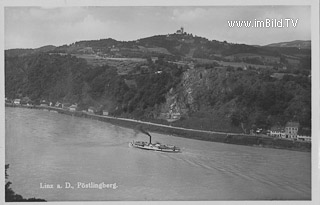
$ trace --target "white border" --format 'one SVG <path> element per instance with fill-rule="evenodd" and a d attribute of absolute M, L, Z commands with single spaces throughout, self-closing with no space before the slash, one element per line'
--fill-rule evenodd
<path fill-rule="evenodd" d="M 320 114 L 319 110 L 320 104 L 319 97 L 319 93 L 320 86 L 319 81 L 320 77 L 319 70 L 319 0 L 268 0 L 259 0 L 261 1 L 253 0 L 220 0 L 216 1 L 200 0 L 177 0 L 173 1 L 167 0 L 130 0 L 57 0 L 0 0 L 0 31 L 1 40 L 0 41 L 0 62 L 1 68 L 0 99 L 3 101 L 0 104 L 0 118 L 1 122 L 0 127 L 1 138 L 0 145 L 0 171 L 2 175 L 0 178 L 0 202 L 4 203 L 4 158 L 5 151 L 4 147 L 5 143 L 4 131 L 5 127 L 4 110 L 4 29 L 4 7 L 17 6 L 42 6 L 59 7 L 82 6 L 224 6 L 275 5 L 311 5 L 312 47 L 312 141 L 312 201 L 210 201 L 206 201 L 158 202 L 129 202 L 125 201 L 107 202 L 48 202 L 42 204 L 107 204 L 156 204 L 161 203 L 194 204 L 213 204 L 211 203 L 220 204 L 292 204 L 320 204 L 319 195 L 319 191 L 320 179 L 319 175 L 320 171 L 320 163 L 319 159 L 320 155 L 319 148 L 319 127 L 320 123 L 319 118 Z M 5 204 L 31 204 L 31 202 L 7 203 Z M 37 202 L 38 205 L 43 203 Z"/>

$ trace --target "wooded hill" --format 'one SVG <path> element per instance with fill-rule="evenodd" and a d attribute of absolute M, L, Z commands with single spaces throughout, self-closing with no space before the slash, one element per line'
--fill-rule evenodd
<path fill-rule="evenodd" d="M 86 109 L 91 106 L 101 110 L 106 109 L 111 115 L 129 117 L 167 123 L 159 116 L 172 111 L 179 112 L 182 118 L 172 124 L 201 129 L 244 132 L 254 127 L 270 128 L 274 124 L 284 125 L 289 120 L 298 121 L 304 127 L 311 128 L 311 81 L 310 77 L 311 69 L 311 49 L 300 49 L 292 47 L 261 47 L 214 41 L 188 34 L 169 34 L 149 37 L 135 41 L 123 42 L 110 39 L 77 42 L 73 44 L 56 47 L 50 46 L 39 49 L 17 49 L 5 51 L 5 93 L 7 98 L 26 98 L 38 104 L 41 100 L 77 103 L 80 109 Z M 126 72 L 119 72 L 118 64 L 109 64 L 114 57 L 127 62 L 134 58 L 146 59 L 131 66 L 127 64 L 124 65 L 131 68 Z M 94 64 L 87 60 L 88 55 L 101 60 L 101 64 Z"/>

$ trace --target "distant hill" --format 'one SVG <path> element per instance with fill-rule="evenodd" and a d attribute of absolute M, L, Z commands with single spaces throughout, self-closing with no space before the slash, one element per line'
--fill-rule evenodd
<path fill-rule="evenodd" d="M 274 43 L 266 45 L 266 46 L 271 47 L 294 47 L 302 49 L 311 49 L 311 41 L 309 40 L 296 40 L 294 41 L 286 42 Z"/>
<path fill-rule="evenodd" d="M 5 51 L 5 54 L 8 56 L 21 56 L 33 54 L 44 52 L 46 52 L 54 50 L 57 47 L 52 45 L 46 45 L 48 46 L 43 46 L 39 48 L 34 49 L 28 48 L 30 49 L 18 49 L 20 48 L 14 49 L 9 49 Z"/>

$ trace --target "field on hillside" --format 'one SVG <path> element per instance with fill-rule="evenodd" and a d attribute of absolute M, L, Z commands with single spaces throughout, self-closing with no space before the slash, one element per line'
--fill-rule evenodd
<path fill-rule="evenodd" d="M 162 54 L 171 55 L 171 54 L 166 48 L 158 47 L 152 47 L 148 48 L 150 47 L 139 46 L 140 51 L 145 52 L 149 52 Z"/>
<path fill-rule="evenodd" d="M 134 68 L 139 65 L 143 64 L 147 62 L 147 60 L 142 58 L 109 58 L 101 57 L 97 55 L 89 54 L 75 54 L 72 56 L 76 56 L 77 58 L 81 58 L 85 59 L 88 63 L 90 65 L 94 66 L 98 66 L 109 65 L 109 66 L 117 68 L 117 70 L 118 74 L 122 75 L 126 74 L 132 70 Z"/>
<path fill-rule="evenodd" d="M 240 67 L 242 68 L 246 67 L 248 68 L 249 66 L 253 67 L 257 69 L 261 69 L 272 68 L 273 66 L 264 65 L 248 64 L 250 63 L 240 62 L 229 62 L 213 60 L 205 59 L 195 58 L 196 61 L 201 64 L 208 64 L 217 63 L 222 66 L 230 66 L 236 68 Z"/>
<path fill-rule="evenodd" d="M 280 63 L 280 57 L 271 56 L 255 54 L 253 53 L 240 53 L 232 55 L 224 57 L 229 60 L 235 60 L 235 58 L 242 59 L 240 60 L 247 58 L 258 58 L 265 62 L 270 63 Z"/>

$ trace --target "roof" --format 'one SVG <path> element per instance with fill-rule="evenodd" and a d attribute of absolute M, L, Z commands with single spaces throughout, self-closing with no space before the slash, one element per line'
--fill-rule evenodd
<path fill-rule="evenodd" d="M 297 128 L 301 125 L 297 122 L 287 122 L 285 126 L 286 127 L 297 127 Z"/>
<path fill-rule="evenodd" d="M 272 126 L 270 130 L 273 131 L 284 132 L 284 128 L 280 126 Z"/>

